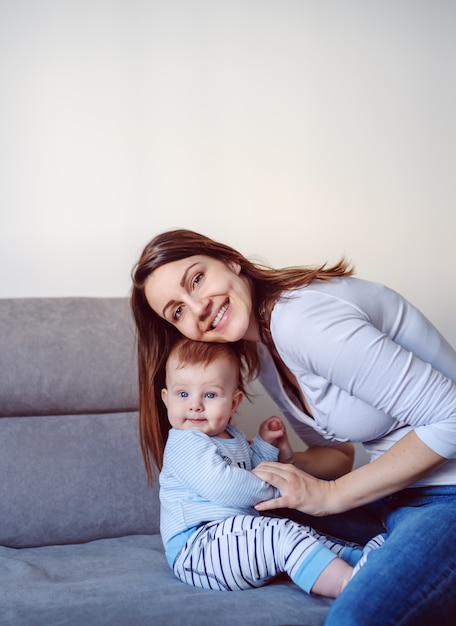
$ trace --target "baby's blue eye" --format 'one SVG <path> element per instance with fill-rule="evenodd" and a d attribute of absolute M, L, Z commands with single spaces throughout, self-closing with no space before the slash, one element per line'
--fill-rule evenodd
<path fill-rule="evenodd" d="M 187 398 L 189 394 L 188 393 L 188 392 L 183 391 L 178 393 L 178 396 L 182 398 Z"/>
<path fill-rule="evenodd" d="M 208 399 L 212 399 L 216 397 L 216 394 L 211 392 L 210 392 L 206 394 L 206 396 Z"/>

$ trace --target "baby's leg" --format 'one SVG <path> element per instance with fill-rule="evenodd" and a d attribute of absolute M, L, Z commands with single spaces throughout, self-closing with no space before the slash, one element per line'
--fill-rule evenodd
<path fill-rule="evenodd" d="M 313 594 L 325 596 L 332 598 L 336 598 L 340 594 L 352 577 L 353 568 L 341 559 L 337 557 L 331 561 L 318 577 L 311 590 Z"/>
<path fill-rule="evenodd" d="M 312 528 L 313 535 L 318 538 L 319 542 L 324 545 L 336 555 L 350 565 L 353 566 L 359 562 L 363 554 L 363 546 L 355 543 L 341 540 L 331 536 L 322 534 Z"/>
<path fill-rule="evenodd" d="M 387 538 L 387 533 L 383 533 L 374 537 L 364 546 L 361 557 L 354 567 L 352 575 L 352 578 L 366 562 L 369 555 L 372 551 L 376 550 L 382 546 L 385 542 Z"/>
<path fill-rule="evenodd" d="M 182 581 L 199 587 L 226 590 L 237 590 L 261 586 L 282 572 L 287 573 L 294 582 L 308 593 L 312 592 L 335 598 L 350 578 L 353 568 L 340 559 L 320 541 L 310 528 L 284 518 L 247 516 L 239 515 L 214 524 L 208 524 L 206 529 L 197 531 L 178 556 L 174 564 L 174 572 Z"/>

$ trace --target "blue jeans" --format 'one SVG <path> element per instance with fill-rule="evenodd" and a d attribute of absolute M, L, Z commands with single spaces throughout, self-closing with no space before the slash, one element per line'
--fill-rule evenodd
<path fill-rule="evenodd" d="M 325 626 L 448 626 L 455 624 L 456 606 L 456 486 L 409 488 L 369 506 L 342 515 L 322 518 L 307 516 L 298 516 L 301 521 L 334 536 L 364 543 L 367 537 L 386 530 L 388 537 L 384 545 L 370 554 L 366 563 L 333 603 L 325 621 Z"/>

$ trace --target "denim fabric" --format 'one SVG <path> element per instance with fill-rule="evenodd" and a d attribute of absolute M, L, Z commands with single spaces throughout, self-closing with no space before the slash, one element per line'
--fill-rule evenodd
<path fill-rule="evenodd" d="M 438 624 L 442 626 L 454 624 L 456 604 L 456 486 L 407 489 L 383 500 L 381 506 L 376 509 L 381 512 L 389 538 L 380 549 L 371 553 L 366 564 L 352 580 L 332 606 L 325 622 L 325 626 L 424 626 Z"/>

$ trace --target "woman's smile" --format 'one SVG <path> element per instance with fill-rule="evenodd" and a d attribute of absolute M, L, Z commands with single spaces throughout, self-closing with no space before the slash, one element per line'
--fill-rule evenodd
<path fill-rule="evenodd" d="M 229 307 L 229 301 L 223 305 L 223 306 L 217 314 L 213 322 L 212 323 L 212 328 L 216 328 L 222 319 L 223 316 L 228 309 Z"/>
<path fill-rule="evenodd" d="M 231 342 L 243 339 L 259 340 L 258 332 L 252 311 L 252 300 L 250 282 L 241 274 L 239 265 L 233 263 L 227 264 L 213 258 L 202 255 L 197 255 L 172 262 L 159 267 L 152 273 L 146 283 L 145 294 L 150 307 L 161 317 L 173 325 L 185 336 L 191 339 L 201 341 Z"/>

